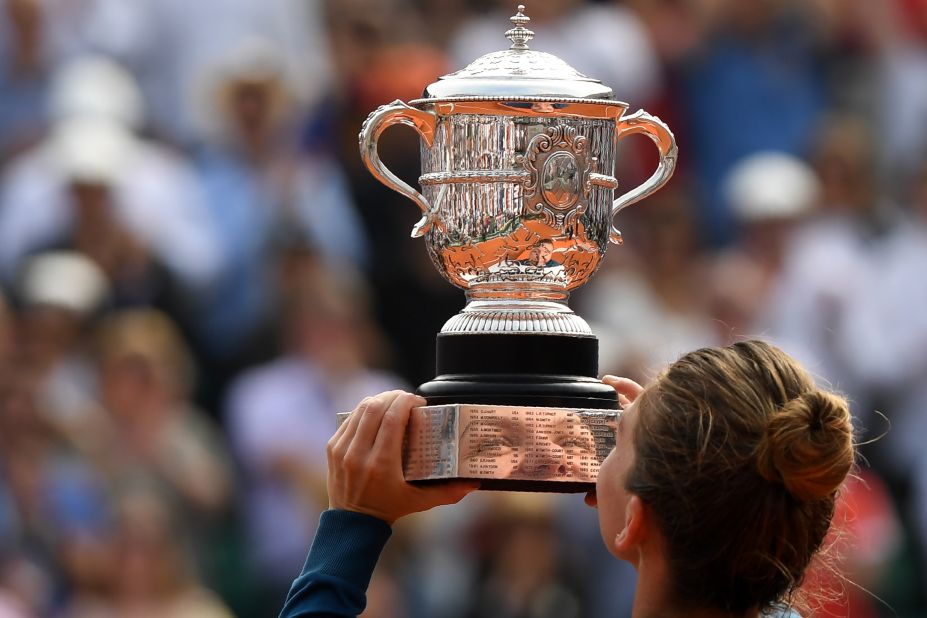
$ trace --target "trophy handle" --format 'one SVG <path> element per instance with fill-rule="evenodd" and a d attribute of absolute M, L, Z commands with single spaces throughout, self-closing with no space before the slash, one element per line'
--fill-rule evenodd
<path fill-rule="evenodd" d="M 359 137 L 360 155 L 367 168 L 374 177 L 386 186 L 416 202 L 424 216 L 414 227 L 411 234 L 412 238 L 422 236 L 431 227 L 435 214 L 434 208 L 422 194 L 400 179 L 383 164 L 378 155 L 377 142 L 383 131 L 394 124 L 403 124 L 414 128 L 428 147 L 432 147 L 435 131 L 436 117 L 432 114 L 410 106 L 400 100 L 381 106 L 369 115 L 362 127 Z"/>
<path fill-rule="evenodd" d="M 615 199 L 611 211 L 610 219 L 611 223 L 609 240 L 616 244 L 622 244 L 622 236 L 613 223 L 614 216 L 623 209 L 647 197 L 665 185 L 675 170 L 677 158 L 677 147 L 674 136 L 666 124 L 658 118 L 642 110 L 621 119 L 616 124 L 616 139 L 621 140 L 625 135 L 640 133 L 647 135 L 658 147 L 660 154 L 660 162 L 655 172 L 644 183 Z"/>

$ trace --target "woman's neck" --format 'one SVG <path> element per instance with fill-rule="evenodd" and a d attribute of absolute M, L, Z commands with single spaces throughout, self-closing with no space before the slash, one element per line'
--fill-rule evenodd
<path fill-rule="evenodd" d="M 756 608 L 743 613 L 733 613 L 711 609 L 694 609 L 690 607 L 680 607 L 677 601 L 669 595 L 670 585 L 669 571 L 663 555 L 643 551 L 637 564 L 638 580 L 632 612 L 632 618 L 760 618 L 760 613 Z"/>

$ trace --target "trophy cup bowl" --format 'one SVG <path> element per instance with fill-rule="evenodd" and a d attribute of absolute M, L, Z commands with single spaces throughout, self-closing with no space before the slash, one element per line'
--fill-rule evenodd
<path fill-rule="evenodd" d="M 483 488 L 552 491 L 582 491 L 591 488 L 601 461 L 613 447 L 618 404 L 614 390 L 598 381 L 597 341 L 586 322 L 567 306 L 570 291 L 584 284 L 599 267 L 609 242 L 621 244 L 621 235 L 611 222 L 619 211 L 659 190 L 673 174 L 677 153 L 675 139 L 665 123 L 641 110 L 627 116 L 628 104 L 615 100 L 611 88 L 576 71 L 557 57 L 527 48 L 532 37 L 521 4 L 506 35 L 513 44 L 507 50 L 491 53 L 428 86 L 420 99 L 381 106 L 366 119 L 359 137 L 362 160 L 376 179 L 415 202 L 423 213 L 411 236 L 423 237 L 435 268 L 450 282 L 466 292 L 467 305 L 447 321 L 437 338 L 437 377 L 419 388 L 429 405 L 415 410 L 407 437 L 405 475 L 410 482 L 480 477 Z M 421 135 L 421 192 L 399 179 L 379 159 L 376 143 L 383 131 L 397 123 L 412 127 Z M 619 140 L 635 132 L 650 137 L 660 152 L 658 168 L 643 184 L 614 198 L 618 182 L 614 175 Z"/>

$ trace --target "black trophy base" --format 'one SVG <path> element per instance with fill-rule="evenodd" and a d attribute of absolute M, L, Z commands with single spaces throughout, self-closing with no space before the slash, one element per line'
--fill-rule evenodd
<path fill-rule="evenodd" d="M 437 377 L 420 386 L 417 392 L 427 399 L 428 405 L 460 404 L 582 409 L 610 411 L 620 409 L 615 389 L 598 381 L 598 340 L 590 335 L 488 334 L 439 334 L 437 340 Z M 569 493 L 582 492 L 594 489 L 594 480 L 572 481 L 535 480 L 502 478 L 479 478 L 481 489 Z M 463 474 L 457 478 L 469 478 Z"/>
<path fill-rule="evenodd" d="M 437 377 L 419 387 L 418 393 L 426 398 L 429 405 L 457 403 L 603 409 L 618 410 L 618 400 L 614 389 L 598 380 L 598 340 L 593 336 L 514 334 L 439 334 L 437 340 Z"/>

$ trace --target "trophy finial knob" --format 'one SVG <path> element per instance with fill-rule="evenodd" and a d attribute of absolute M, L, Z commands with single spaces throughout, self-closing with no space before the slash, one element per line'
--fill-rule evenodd
<path fill-rule="evenodd" d="M 527 44 L 534 36 L 534 32 L 526 28 L 525 25 L 530 22 L 530 18 L 524 14 L 525 6 L 521 4 L 517 6 L 517 14 L 509 18 L 516 26 L 508 31 L 504 34 L 512 43 L 510 49 L 529 49 Z"/>

